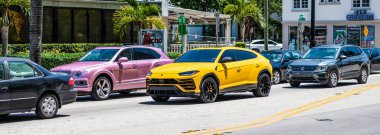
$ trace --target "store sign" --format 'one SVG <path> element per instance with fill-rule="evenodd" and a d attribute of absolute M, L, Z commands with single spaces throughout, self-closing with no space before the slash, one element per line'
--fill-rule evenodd
<path fill-rule="evenodd" d="M 158 29 L 141 29 L 139 33 L 139 44 L 142 45 L 152 46 L 154 47 L 161 48 L 165 53 L 167 49 L 166 39 L 167 41 L 167 34 L 166 30 Z"/>
<path fill-rule="evenodd" d="M 372 13 L 368 13 L 366 9 L 365 11 L 364 9 L 362 10 L 355 10 L 353 14 L 350 14 L 346 16 L 346 19 L 349 21 L 363 21 L 374 20 L 374 14 Z"/>

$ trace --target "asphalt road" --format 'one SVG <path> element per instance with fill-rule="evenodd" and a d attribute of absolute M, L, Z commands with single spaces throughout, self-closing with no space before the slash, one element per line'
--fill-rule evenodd
<path fill-rule="evenodd" d="M 64 106 L 58 113 L 59 115 L 57 118 L 45 120 L 38 120 L 33 113 L 14 114 L 4 119 L 0 119 L 0 135 L 14 134 L 63 135 L 72 135 L 89 134 L 93 135 L 124 134 L 131 135 L 152 134 L 175 135 L 185 133 L 193 133 L 197 134 L 215 129 L 233 126 L 246 128 L 236 128 L 232 131 L 223 131 L 218 133 L 233 134 L 315 134 L 343 134 L 348 133 L 379 134 L 380 129 L 374 128 L 380 126 L 380 117 L 378 116 L 380 108 L 380 74 L 370 76 L 368 84 L 361 85 L 357 84 L 356 80 L 348 81 L 342 81 L 337 88 L 328 88 L 315 84 L 304 84 L 299 88 L 291 88 L 287 83 L 273 86 L 270 97 L 260 98 L 254 97 L 252 93 L 242 93 L 228 94 L 211 104 L 200 104 L 196 99 L 184 98 L 174 98 L 165 103 L 156 103 L 143 92 L 135 92 L 129 95 L 124 95 L 114 94 L 109 101 L 93 101 L 87 96 L 79 97 L 76 103 Z M 284 115 L 283 119 L 263 125 L 251 126 L 237 125 L 240 124 L 252 123 L 259 119 L 292 109 L 296 108 L 297 113 L 292 113 L 292 115 Z M 327 102 L 320 102 L 321 105 L 306 108 L 299 107 L 329 97 L 334 97 L 341 96 Z M 349 132 L 362 127 L 369 127 L 357 132 Z M 351 94 L 347 93 L 354 90 L 360 90 Z M 291 132 L 295 130 L 299 130 L 299 132 Z"/>

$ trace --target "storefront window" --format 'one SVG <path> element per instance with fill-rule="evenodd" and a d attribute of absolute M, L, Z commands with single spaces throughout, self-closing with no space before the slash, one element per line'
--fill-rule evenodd
<path fill-rule="evenodd" d="M 53 12 L 52 8 L 46 7 L 44 7 L 43 18 L 43 39 L 42 37 L 43 43 L 52 43 L 53 41 Z"/>
<path fill-rule="evenodd" d="M 57 10 L 58 22 L 58 26 L 57 24 L 58 29 L 58 33 L 57 38 L 58 36 L 58 42 L 61 43 L 70 43 L 72 38 L 72 25 L 71 14 L 71 10 L 69 9 L 64 9 L 62 8 Z"/>
<path fill-rule="evenodd" d="M 297 48 L 296 49 L 297 45 L 297 38 L 298 40 L 297 35 L 297 28 L 296 26 L 292 26 L 290 27 L 289 28 L 289 49 L 292 50 L 296 50 Z"/>
<path fill-rule="evenodd" d="M 89 41 L 88 40 L 87 33 L 87 10 L 81 9 L 75 9 L 73 10 L 74 24 L 74 42 L 80 43 Z"/>
<path fill-rule="evenodd" d="M 325 26 L 317 26 L 315 29 L 315 39 L 316 45 L 325 45 L 327 42 L 327 27 Z"/>
<path fill-rule="evenodd" d="M 334 44 L 343 45 L 347 43 L 347 31 L 346 26 L 334 26 L 333 40 Z"/>
<path fill-rule="evenodd" d="M 360 25 L 350 25 L 352 26 L 348 26 L 347 29 L 347 44 L 356 45 L 360 45 Z"/>
<path fill-rule="evenodd" d="M 373 25 L 363 25 L 361 28 L 361 40 L 362 38 L 360 46 L 364 48 L 373 48 L 375 45 L 375 26 Z M 367 26 L 368 32 L 367 38 L 366 35 L 365 37 L 364 31 Z"/>
<path fill-rule="evenodd" d="M 89 42 L 95 43 L 100 42 L 101 42 L 101 32 L 102 24 L 101 26 L 102 21 L 101 16 L 101 11 L 99 10 L 88 10 L 89 16 L 89 34 Z"/>

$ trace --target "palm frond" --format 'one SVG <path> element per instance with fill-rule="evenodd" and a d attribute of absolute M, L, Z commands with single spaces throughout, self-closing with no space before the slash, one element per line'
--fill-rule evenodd
<path fill-rule="evenodd" d="M 132 7 L 136 9 L 139 7 L 139 4 L 137 0 L 117 0 L 120 2 L 126 2 Z"/>
<path fill-rule="evenodd" d="M 10 0 L 9 2 L 9 6 L 15 6 L 20 7 L 21 11 L 21 13 L 25 15 L 29 15 L 30 7 L 30 0 Z"/>
<path fill-rule="evenodd" d="M 160 17 L 152 16 L 153 17 L 149 17 L 145 19 L 144 23 L 144 27 L 154 29 L 162 29 L 166 28 L 166 25 Z"/>
<path fill-rule="evenodd" d="M 16 33 L 17 37 L 20 37 L 20 34 L 22 30 L 24 22 L 23 15 L 18 12 L 10 10 L 8 12 L 9 17 L 10 27 L 14 29 Z"/>

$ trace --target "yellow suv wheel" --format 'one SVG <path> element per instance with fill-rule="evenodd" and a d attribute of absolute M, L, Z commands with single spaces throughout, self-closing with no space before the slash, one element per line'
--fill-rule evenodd
<path fill-rule="evenodd" d="M 218 85 L 215 79 L 211 77 L 207 77 L 202 81 L 200 89 L 201 91 L 200 95 L 199 100 L 204 103 L 212 103 L 216 100 L 218 93 Z"/>

